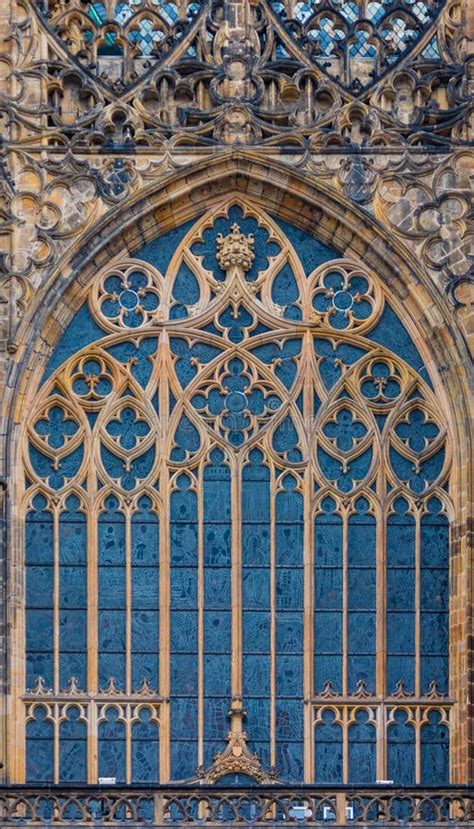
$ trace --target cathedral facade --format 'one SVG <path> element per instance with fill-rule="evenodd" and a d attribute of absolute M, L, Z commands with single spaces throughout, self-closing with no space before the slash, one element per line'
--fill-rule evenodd
<path fill-rule="evenodd" d="M 284 826 L 474 825 L 472 716 L 471 399 L 473 232 L 473 12 L 463 0 L 9 0 L 0 11 L 1 214 L 0 238 L 2 601 L 0 825 Z"/>

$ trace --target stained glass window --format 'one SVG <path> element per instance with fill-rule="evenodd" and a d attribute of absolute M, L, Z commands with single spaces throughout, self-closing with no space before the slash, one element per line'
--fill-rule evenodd
<path fill-rule="evenodd" d="M 217 771 L 232 722 L 241 722 L 242 756 L 283 781 L 372 783 L 388 776 L 397 783 L 444 783 L 449 777 L 448 617 L 449 611 L 449 454 L 445 421 L 411 331 L 382 281 L 359 262 L 345 259 L 304 232 L 247 205 L 229 201 L 143 248 L 132 258 L 104 267 L 94 278 L 49 362 L 28 425 L 28 450 L 25 456 L 25 699 L 26 780 L 95 782 L 100 775 L 121 782 L 190 781 Z M 88 750 L 97 736 L 97 758 Z"/>

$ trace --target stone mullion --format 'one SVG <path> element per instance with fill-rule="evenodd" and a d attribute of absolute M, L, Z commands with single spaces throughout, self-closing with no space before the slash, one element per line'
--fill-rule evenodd
<path fill-rule="evenodd" d="M 132 530 L 131 523 L 131 508 L 127 507 L 125 517 L 125 571 L 126 615 L 126 625 L 125 630 L 126 634 L 125 665 L 125 692 L 128 697 L 132 692 L 132 578 L 131 549 L 132 541 L 131 534 Z"/>
<path fill-rule="evenodd" d="M 378 508 L 375 515 L 376 525 L 376 663 L 375 693 L 378 698 L 384 699 L 387 692 L 386 671 L 387 658 L 386 653 L 387 648 L 386 623 L 387 601 L 387 561 L 386 546 L 387 542 L 386 523 L 387 517 L 385 509 Z M 383 709 L 381 719 L 377 717 L 377 779 L 387 779 L 385 713 Z M 386 471 L 381 448 L 378 444 L 379 459 L 376 484 L 376 489 L 378 504 L 383 506 L 386 492 Z"/>
<path fill-rule="evenodd" d="M 98 743 L 97 720 L 97 707 L 94 697 L 98 692 L 98 545 L 98 526 L 100 510 L 97 500 L 97 481 L 94 461 L 99 450 L 97 444 L 89 448 L 91 455 L 91 460 L 88 466 L 87 484 L 88 494 L 87 539 L 87 687 L 89 698 L 88 710 L 87 763 L 88 783 L 96 783 L 98 775 Z"/>
<path fill-rule="evenodd" d="M 55 505 L 53 516 L 53 529 L 54 547 L 53 560 L 54 564 L 53 579 L 53 691 L 56 696 L 60 691 L 60 679 L 59 675 L 60 663 L 60 652 L 59 619 L 60 615 L 59 610 L 60 582 L 59 555 L 59 506 Z"/>
<path fill-rule="evenodd" d="M 270 762 L 271 766 L 276 767 L 277 756 L 276 747 L 276 718 L 277 684 L 276 656 L 277 644 L 276 579 L 276 496 L 278 488 L 276 481 L 276 471 L 272 464 L 270 470 Z"/>
<path fill-rule="evenodd" d="M 232 657 L 231 684 L 232 696 L 242 696 L 242 579 L 242 512 L 241 508 L 242 500 L 242 479 L 241 468 L 240 464 L 234 464 L 231 481 L 232 529 L 232 569 L 231 580 L 232 610 Z"/>
<path fill-rule="evenodd" d="M 158 350 L 159 375 L 160 381 L 158 393 L 160 424 L 160 436 L 158 442 L 158 449 L 160 460 L 160 489 L 163 507 L 160 517 L 159 598 L 159 684 L 160 696 L 165 700 L 160 709 L 160 782 L 164 783 L 168 781 L 170 776 L 170 706 L 169 702 L 170 690 L 170 489 L 170 478 L 171 472 L 168 468 L 167 461 L 171 437 L 168 432 L 169 424 L 169 389 L 167 380 L 169 356 L 169 345 L 167 333 L 163 331 L 161 335 Z"/>
<path fill-rule="evenodd" d="M 198 573 L 197 596 L 198 624 L 198 767 L 202 766 L 204 762 L 204 693 L 205 689 L 204 660 L 204 508 L 203 485 L 204 464 L 201 462 L 197 475 L 197 508 L 198 530 Z"/>
<path fill-rule="evenodd" d="M 303 402 L 303 415 L 309 462 L 304 472 L 303 496 L 304 512 L 304 673 L 303 683 L 304 709 L 304 779 L 307 784 L 313 782 L 315 773 L 313 709 L 309 702 L 314 694 L 314 594 L 314 521 L 312 513 L 313 474 L 311 460 L 313 424 L 313 404 L 314 384 L 312 355 L 313 345 L 311 332 L 307 331 L 303 346 L 305 357 Z"/>

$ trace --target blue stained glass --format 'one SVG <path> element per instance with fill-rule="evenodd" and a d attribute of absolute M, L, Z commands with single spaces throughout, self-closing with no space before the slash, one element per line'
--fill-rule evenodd
<path fill-rule="evenodd" d="M 350 515 L 348 530 L 348 570 L 347 574 L 348 604 L 348 627 L 347 631 L 348 647 L 348 688 L 350 692 L 356 691 L 358 682 L 364 681 L 369 691 L 375 692 L 376 613 L 376 534 L 375 519 L 367 513 L 368 503 L 365 498 L 359 498 L 355 505 L 357 513 Z"/>
<path fill-rule="evenodd" d="M 321 505 L 323 512 L 317 514 L 315 520 L 315 691 L 321 693 L 326 682 L 331 681 L 335 690 L 341 691 L 342 669 L 342 518 L 334 512 L 335 502 L 330 498 L 325 498 Z"/>
<path fill-rule="evenodd" d="M 252 354 L 264 363 L 273 367 L 276 377 L 284 384 L 287 389 L 291 388 L 297 372 L 297 358 L 301 352 L 302 342 L 301 338 L 292 338 L 285 341 L 283 344 L 273 342 L 269 342 L 251 349 Z"/>
<path fill-rule="evenodd" d="M 165 274 L 171 259 L 181 241 L 193 225 L 195 220 L 192 220 L 158 237 L 134 253 L 134 257 L 142 260 L 153 266 L 164 275 Z"/>
<path fill-rule="evenodd" d="M 270 665 L 269 651 L 270 609 L 270 471 L 263 463 L 263 453 L 259 450 L 252 450 L 249 456 L 249 462 L 242 471 L 242 494 L 243 576 L 243 651 L 244 665 L 251 669 L 249 673 L 244 673 L 243 680 L 244 699 L 248 713 L 247 725 L 253 740 L 269 740 L 269 730 L 265 730 L 265 725 L 270 720 L 270 702 L 269 697 L 262 699 L 262 687 L 269 687 Z M 246 657 L 261 652 L 258 673 L 254 670 L 255 666 L 247 661 Z"/>
<path fill-rule="evenodd" d="M 119 501 L 113 496 L 108 496 L 105 502 L 105 510 L 100 514 L 98 524 L 98 645 L 99 683 L 104 689 L 113 676 L 118 686 L 123 688 L 125 683 L 125 638 L 126 622 L 125 618 L 126 596 L 125 581 L 126 577 L 125 532 L 125 517 L 119 510 Z"/>
<path fill-rule="evenodd" d="M 249 332 L 244 330 L 251 327 L 255 321 L 253 316 L 242 304 L 236 309 L 232 306 L 228 306 L 225 310 L 219 317 L 219 324 L 226 329 L 227 336 L 230 341 L 235 344 L 240 343 Z"/>
<path fill-rule="evenodd" d="M 44 479 L 49 486 L 56 490 L 62 488 L 67 481 L 72 479 L 76 475 L 80 468 L 83 458 L 84 451 L 82 446 L 78 447 L 69 454 L 61 458 L 60 463 L 56 469 L 56 461 L 40 452 L 31 443 L 29 449 L 30 458 L 33 468 L 38 476 Z"/>
<path fill-rule="evenodd" d="M 298 433 L 292 418 L 289 414 L 283 420 L 274 431 L 272 439 L 272 446 L 274 450 L 280 454 L 289 462 L 297 463 L 302 460 L 302 455 L 301 451 L 298 447 L 299 439 Z"/>
<path fill-rule="evenodd" d="M 408 718 L 406 711 L 395 711 L 394 722 L 388 726 L 387 735 L 387 750 L 388 772 L 389 778 L 398 786 L 414 786 L 416 782 L 415 749 L 415 729 L 407 722 Z"/>
<path fill-rule="evenodd" d="M 75 314 L 65 329 L 63 334 L 57 344 L 49 360 L 43 378 L 43 382 L 65 361 L 74 354 L 87 345 L 104 337 L 105 333 L 103 329 L 96 323 L 92 316 L 86 301 Z"/>
<path fill-rule="evenodd" d="M 99 724 L 98 731 L 98 767 L 99 777 L 115 777 L 117 783 L 125 783 L 125 757 L 126 751 L 125 724 L 119 721 L 119 715 L 117 710 L 112 707 L 108 707 L 105 716 L 105 720 Z"/>
<path fill-rule="evenodd" d="M 154 447 L 149 448 L 145 453 L 132 460 L 119 457 L 102 445 L 101 448 L 101 457 L 105 470 L 111 478 L 118 481 L 123 488 L 128 491 L 134 489 L 138 482 L 146 478 L 150 473 L 154 463 L 155 457 L 155 451 Z"/>
<path fill-rule="evenodd" d="M 315 337 L 314 342 L 314 349 L 317 356 L 321 358 L 319 365 L 319 371 L 323 382 L 327 389 L 331 389 L 334 384 L 339 380 L 342 375 L 342 370 L 344 366 L 350 366 L 363 356 L 367 352 L 359 347 L 343 343 L 338 344 L 334 341 Z"/>
<path fill-rule="evenodd" d="M 370 448 L 350 462 L 347 463 L 347 470 L 344 466 L 340 458 L 336 458 L 329 454 L 318 445 L 317 455 L 319 463 L 324 476 L 329 480 L 335 483 L 340 491 L 346 493 L 350 492 L 354 487 L 358 483 L 364 479 L 369 471 L 372 459 L 372 448 Z"/>
<path fill-rule="evenodd" d="M 300 229 L 280 218 L 275 217 L 276 222 L 285 234 L 293 246 L 300 260 L 306 275 L 309 276 L 315 268 L 324 263 L 332 260 L 338 258 L 339 253 L 336 249 L 326 245 L 304 230 Z"/>
<path fill-rule="evenodd" d="M 297 321 L 302 319 L 302 313 L 301 308 L 298 303 L 299 297 L 299 289 L 292 267 L 287 261 L 273 280 L 271 291 L 271 298 L 274 303 L 284 309 L 282 314 L 285 318 Z"/>
<path fill-rule="evenodd" d="M 229 467 L 224 461 L 224 453 L 215 447 L 210 454 L 210 463 L 205 466 L 203 476 L 204 585 L 204 734 L 205 738 L 204 753 L 204 763 L 210 765 L 216 752 L 216 743 L 212 740 L 221 740 L 228 729 L 227 714 L 231 692 L 231 519 L 230 511 L 231 499 L 231 475 Z"/>
<path fill-rule="evenodd" d="M 50 782 L 54 779 L 54 756 L 53 723 L 47 719 L 47 710 L 41 706 L 36 706 L 34 712 L 34 719 L 29 721 L 26 726 L 26 779 L 27 783 Z"/>
<path fill-rule="evenodd" d="M 85 722 L 80 720 L 80 710 L 75 707 L 69 707 L 67 711 L 67 719 L 60 723 L 59 740 L 60 755 L 59 760 L 59 777 L 62 782 L 87 783 L 87 727 Z"/>
<path fill-rule="evenodd" d="M 421 688 L 423 693 L 429 692 L 431 683 L 436 682 L 441 693 L 448 693 L 449 646 L 449 526 L 447 516 L 442 513 L 442 504 L 438 498 L 431 498 L 428 504 L 428 510 L 421 518 L 420 554 L 421 558 L 420 589 L 421 617 Z"/>
<path fill-rule="evenodd" d="M 342 783 L 343 779 L 342 734 L 341 726 L 335 722 L 335 713 L 331 710 L 325 710 L 322 715 L 322 722 L 316 725 L 315 730 L 315 782 L 325 784 Z"/>
<path fill-rule="evenodd" d="M 151 376 L 153 365 L 153 358 L 156 353 L 158 341 L 156 337 L 143 337 L 139 342 L 138 347 L 135 343 L 127 341 L 111 346 L 106 349 L 119 363 L 128 365 L 134 378 L 145 388 Z"/>
<path fill-rule="evenodd" d="M 368 713 L 363 710 L 359 710 L 356 714 L 356 722 L 349 727 L 349 778 L 352 784 L 373 784 L 376 779 L 376 735 L 375 728 L 372 724 L 368 723 Z"/>
<path fill-rule="evenodd" d="M 180 319 L 188 316 L 188 306 L 192 306 L 198 302 L 200 298 L 200 292 L 199 283 L 196 277 L 186 262 L 182 262 L 175 278 L 172 291 L 172 296 L 175 301 L 170 310 L 170 319 Z"/>
<path fill-rule="evenodd" d="M 170 347 L 172 352 L 176 358 L 174 365 L 175 371 L 181 385 L 184 389 L 196 375 L 198 371 L 198 364 L 204 365 L 208 363 L 220 354 L 221 350 L 215 346 L 207 343 L 195 343 L 191 346 L 184 338 L 170 337 Z"/>
<path fill-rule="evenodd" d="M 297 782 L 302 780 L 304 775 L 303 743 L 300 741 L 278 740 L 276 744 L 276 766 L 281 779 L 291 781 Z"/>
<path fill-rule="evenodd" d="M 246 686 L 250 689 L 258 689 L 262 695 L 266 695 L 270 693 L 270 685 L 269 662 L 267 655 L 255 654 L 243 656 L 243 671 L 245 678 Z"/>
<path fill-rule="evenodd" d="M 142 708 L 139 713 L 139 721 L 132 724 L 132 781 L 136 783 L 153 782 L 158 782 L 159 778 L 159 734 L 158 725 L 151 721 L 151 711 L 147 708 Z"/>
<path fill-rule="evenodd" d="M 370 339 L 392 351 L 406 361 L 411 367 L 415 369 L 430 386 L 432 385 L 427 371 L 422 359 L 411 337 L 401 321 L 392 308 L 386 301 L 382 316 L 376 326 L 367 335 Z"/>
<path fill-rule="evenodd" d="M 408 513 L 408 504 L 404 498 L 398 498 L 393 505 L 395 512 L 388 517 L 387 526 L 387 693 L 394 693 L 398 682 L 403 682 L 408 692 L 414 692 L 415 670 L 415 524 L 413 516 Z"/>
<path fill-rule="evenodd" d="M 421 731 L 421 783 L 425 785 L 443 786 L 449 783 L 449 729 L 447 725 L 441 723 L 441 714 L 436 710 L 429 713 L 428 718 L 428 723 L 422 726 Z"/>
<path fill-rule="evenodd" d="M 197 596 L 198 571 L 197 496 L 191 488 L 191 479 L 184 472 L 177 478 L 176 487 L 170 497 L 170 557 L 171 573 L 170 577 L 171 605 L 170 623 L 171 629 L 170 647 L 171 653 L 171 749 L 172 777 L 176 779 L 189 777 L 196 772 L 197 730 L 197 683 L 196 679 L 198 644 L 198 615 L 196 609 L 192 610 L 190 598 Z M 186 677 L 186 660 L 190 666 Z M 192 605 L 197 608 L 197 602 L 195 598 Z M 181 746 L 175 742 L 182 741 Z"/>
<path fill-rule="evenodd" d="M 171 452 L 171 460 L 181 462 L 200 449 L 200 437 L 198 431 L 190 419 L 186 415 L 182 415 L 175 432 L 174 439 L 174 445 Z"/>
<path fill-rule="evenodd" d="M 132 592 L 131 636 L 132 664 L 132 687 L 138 690 L 145 678 L 152 688 L 158 689 L 159 643 L 159 569 L 158 565 L 159 551 L 159 527 L 158 516 L 151 510 L 152 504 L 149 496 L 142 496 L 132 517 L 131 526 Z"/>

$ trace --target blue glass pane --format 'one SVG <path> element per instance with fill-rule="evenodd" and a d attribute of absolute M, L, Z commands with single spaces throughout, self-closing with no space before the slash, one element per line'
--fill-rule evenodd
<path fill-rule="evenodd" d="M 421 578 L 420 593 L 421 615 L 421 685 L 422 693 L 429 692 L 431 683 L 436 682 L 441 693 L 448 693 L 449 643 L 449 526 L 447 516 L 442 513 L 442 505 L 438 498 L 431 498 L 428 504 L 428 511 L 421 518 Z"/>
<path fill-rule="evenodd" d="M 407 715 L 405 711 L 397 711 L 394 716 L 394 723 L 389 725 L 388 730 L 388 745 L 387 749 L 388 763 L 388 775 L 389 779 L 393 780 L 395 785 L 414 785 L 416 781 L 415 750 L 415 730 L 413 726 L 407 723 Z"/>
<path fill-rule="evenodd" d="M 197 670 L 198 636 L 197 593 L 198 573 L 198 534 L 196 493 L 191 489 L 191 479 L 183 473 L 177 480 L 177 488 L 170 495 L 170 556 L 171 572 L 170 581 L 171 603 L 171 724 L 171 774 L 174 779 L 188 778 L 195 774 L 197 751 Z M 186 676 L 186 662 L 189 667 Z"/>
<path fill-rule="evenodd" d="M 434 711 L 429 714 L 428 723 L 422 726 L 421 733 L 421 782 L 425 785 L 443 786 L 449 782 L 449 730 L 447 725 L 441 723 L 441 716 L 438 711 Z"/>
<path fill-rule="evenodd" d="M 368 715 L 365 711 L 361 710 L 356 713 L 356 722 L 349 727 L 349 778 L 351 783 L 356 784 L 373 784 L 376 779 L 376 735 L 375 728 L 372 724 L 368 723 Z"/>
<path fill-rule="evenodd" d="M 322 504 L 323 511 L 316 515 L 314 528 L 315 546 L 315 617 L 314 622 L 315 646 L 315 692 L 321 692 L 328 681 L 332 682 L 334 690 L 341 691 L 342 672 L 342 518 L 334 512 L 335 502 L 327 497 Z"/>
<path fill-rule="evenodd" d="M 270 677 L 270 528 L 270 477 L 268 468 L 263 463 L 263 455 L 258 449 L 250 453 L 249 463 L 244 467 L 242 475 L 242 498 L 243 574 L 242 591 L 243 613 L 243 652 L 246 671 L 243 677 L 243 691 L 246 708 L 248 712 L 247 725 L 252 740 L 262 740 L 266 743 L 269 739 L 270 704 L 268 696 L 264 698 L 264 688 L 269 687 Z M 250 655 L 261 654 L 257 662 L 249 660 Z"/>
<path fill-rule="evenodd" d="M 123 513 L 119 512 L 117 499 L 110 495 L 105 501 L 105 511 L 100 514 L 98 525 L 98 644 L 99 684 L 101 688 L 106 688 L 112 676 L 115 680 L 116 684 L 121 689 L 125 688 L 126 615 L 126 584 L 125 519 Z"/>
<path fill-rule="evenodd" d="M 87 783 L 87 727 L 85 722 L 80 722 L 80 710 L 74 707 L 68 709 L 67 720 L 60 723 L 59 740 L 60 755 L 59 760 L 59 775 L 61 782 Z"/>
<path fill-rule="evenodd" d="M 26 779 L 27 783 L 44 782 L 54 782 L 54 754 L 53 731 L 53 723 L 46 719 L 47 713 L 43 707 L 35 707 L 34 719 L 27 723 L 26 728 Z"/>
<path fill-rule="evenodd" d="M 117 709 L 113 708 L 108 708 L 106 712 L 106 719 L 99 724 L 98 733 L 98 765 L 99 777 L 115 777 L 117 783 L 121 783 L 125 782 L 125 753 L 126 755 L 125 727 L 124 723 L 119 722 Z"/>
<path fill-rule="evenodd" d="M 315 727 L 315 782 L 327 784 L 342 783 L 343 775 L 342 731 L 340 725 L 335 722 L 335 715 L 333 711 L 328 710 L 323 713 L 323 722 L 319 724 Z"/>
<path fill-rule="evenodd" d="M 389 515 L 387 522 L 387 614 L 386 618 L 387 638 L 387 693 L 394 693 L 399 682 L 403 683 L 407 691 L 411 693 L 415 691 L 415 522 L 413 517 L 408 511 L 408 503 L 404 498 L 397 498 L 393 505 L 393 513 Z"/>
<path fill-rule="evenodd" d="M 139 722 L 135 722 L 132 727 L 132 781 L 136 783 L 153 782 L 158 782 L 159 778 L 159 734 L 158 725 L 151 721 L 151 712 L 146 708 L 140 711 L 139 718 Z"/>

